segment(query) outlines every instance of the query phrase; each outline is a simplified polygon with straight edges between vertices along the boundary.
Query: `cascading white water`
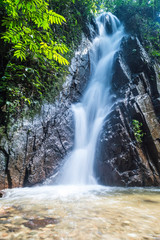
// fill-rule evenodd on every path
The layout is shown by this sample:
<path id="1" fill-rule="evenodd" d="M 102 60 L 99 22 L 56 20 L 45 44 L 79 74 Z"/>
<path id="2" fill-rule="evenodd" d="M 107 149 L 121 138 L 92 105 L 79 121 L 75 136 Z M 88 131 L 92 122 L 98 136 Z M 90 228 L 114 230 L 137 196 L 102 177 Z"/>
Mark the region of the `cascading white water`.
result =
<path id="1" fill-rule="evenodd" d="M 59 184 L 77 184 L 81 185 L 88 184 L 96 184 L 96 180 L 94 176 L 93 166 L 94 166 L 95 151 L 98 137 L 103 124 L 104 119 L 108 113 L 111 105 L 110 87 L 110 83 L 112 75 L 112 69 L 113 59 L 115 54 L 118 50 L 120 45 L 121 40 L 124 34 L 123 27 L 115 16 L 110 13 L 105 14 L 97 18 L 97 22 L 99 29 L 99 36 L 94 40 L 93 45 L 91 51 L 91 77 L 89 85 L 84 94 L 84 95 L 79 103 L 72 105 L 73 112 L 75 121 L 75 138 L 74 147 L 69 157 L 68 156 L 62 169 L 61 175 L 58 181 Z M 107 19 L 110 24 L 110 34 L 107 35 L 106 27 L 105 23 Z"/>

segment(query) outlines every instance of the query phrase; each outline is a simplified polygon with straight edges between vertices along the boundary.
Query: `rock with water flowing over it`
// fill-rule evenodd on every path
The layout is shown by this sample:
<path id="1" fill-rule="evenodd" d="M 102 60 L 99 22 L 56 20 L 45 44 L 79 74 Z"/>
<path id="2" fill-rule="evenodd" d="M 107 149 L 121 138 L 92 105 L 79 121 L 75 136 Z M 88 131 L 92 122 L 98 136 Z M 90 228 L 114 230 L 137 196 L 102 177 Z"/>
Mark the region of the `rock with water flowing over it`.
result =
<path id="1" fill-rule="evenodd" d="M 8 133 L 8 140 L 4 136 L 0 142 L 0 189 L 34 185 L 38 183 L 41 183 L 52 175 L 56 175 L 62 163 L 61 161 L 71 149 L 73 144 L 73 118 L 71 108 L 71 104 L 78 101 L 81 96 L 86 84 L 88 77 L 89 77 L 90 65 L 88 50 L 90 47 L 91 42 L 83 35 L 82 42 L 73 59 L 69 71 L 70 73 L 67 78 L 62 91 L 54 104 L 45 104 L 42 106 L 41 113 L 37 115 L 32 119 L 23 119 L 23 121 L 19 121 L 11 127 Z"/>
<path id="2" fill-rule="evenodd" d="M 160 123 L 159 125 L 160 116 L 159 111 L 160 107 L 158 87 L 160 80 L 157 73 L 156 66 L 154 66 L 144 49 L 137 38 L 128 36 L 122 40 L 121 49 L 115 56 L 114 71 L 112 81 L 112 94 L 114 94 L 115 103 L 105 121 L 98 145 L 97 157 L 98 161 L 96 162 L 97 176 L 100 182 L 106 185 L 129 186 L 160 186 Z M 141 129 L 144 135 L 142 136 L 141 143 L 136 140 L 133 128 L 133 120 L 137 120 L 141 125 Z"/>

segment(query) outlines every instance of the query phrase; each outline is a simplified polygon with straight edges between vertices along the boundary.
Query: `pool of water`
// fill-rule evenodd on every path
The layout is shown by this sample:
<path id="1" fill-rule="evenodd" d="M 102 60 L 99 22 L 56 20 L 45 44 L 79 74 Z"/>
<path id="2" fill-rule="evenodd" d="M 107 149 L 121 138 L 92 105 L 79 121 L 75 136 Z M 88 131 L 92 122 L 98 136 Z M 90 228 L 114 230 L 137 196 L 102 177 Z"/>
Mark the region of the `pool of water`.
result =
<path id="1" fill-rule="evenodd" d="M 31 239 L 35 239 L 76 240 L 87 240 L 102 239 L 113 240 L 151 239 L 160 240 L 160 188 L 154 188 L 148 189 L 140 188 L 117 188 L 98 186 L 48 186 L 29 188 L 5 190 L 5 196 L 0 201 L 0 240 L 7 239 Z"/>

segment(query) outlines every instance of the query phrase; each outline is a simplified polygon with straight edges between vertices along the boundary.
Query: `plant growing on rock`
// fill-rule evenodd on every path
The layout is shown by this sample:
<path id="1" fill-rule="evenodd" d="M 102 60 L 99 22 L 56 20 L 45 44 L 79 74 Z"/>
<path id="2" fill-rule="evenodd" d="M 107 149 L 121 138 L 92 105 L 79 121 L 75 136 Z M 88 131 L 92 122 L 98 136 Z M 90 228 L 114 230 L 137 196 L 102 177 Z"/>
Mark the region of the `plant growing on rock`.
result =
<path id="1" fill-rule="evenodd" d="M 137 120 L 134 119 L 132 122 L 134 135 L 136 139 L 137 142 L 141 144 L 143 142 L 143 138 L 145 134 L 145 132 L 144 134 L 141 128 L 142 127 L 142 123 Z"/>

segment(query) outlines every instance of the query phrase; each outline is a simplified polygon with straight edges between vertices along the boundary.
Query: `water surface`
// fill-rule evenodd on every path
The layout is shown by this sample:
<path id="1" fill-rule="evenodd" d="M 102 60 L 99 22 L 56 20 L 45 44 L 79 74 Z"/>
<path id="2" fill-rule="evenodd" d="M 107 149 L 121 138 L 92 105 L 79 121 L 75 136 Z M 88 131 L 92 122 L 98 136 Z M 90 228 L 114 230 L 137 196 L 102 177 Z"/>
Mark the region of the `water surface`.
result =
<path id="1" fill-rule="evenodd" d="M 95 185 L 91 186 L 49 186 L 29 188 L 19 189 L 5 190 L 6 196 L 0 200 L 0 239 L 37 239 L 78 240 L 106 239 L 110 240 L 115 239 L 125 240 L 138 239 L 160 239 L 160 189 L 155 189 L 117 188 L 105 187 Z"/>

